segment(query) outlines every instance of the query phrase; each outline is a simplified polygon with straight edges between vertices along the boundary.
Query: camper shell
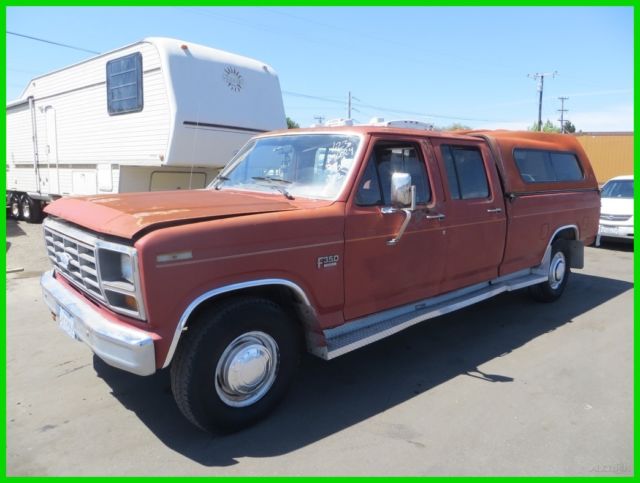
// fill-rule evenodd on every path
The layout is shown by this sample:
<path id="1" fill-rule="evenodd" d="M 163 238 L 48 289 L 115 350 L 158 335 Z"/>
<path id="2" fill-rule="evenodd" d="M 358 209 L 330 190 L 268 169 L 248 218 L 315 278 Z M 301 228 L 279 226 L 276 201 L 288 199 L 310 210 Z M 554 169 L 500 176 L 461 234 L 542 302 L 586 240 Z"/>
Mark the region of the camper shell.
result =
<path id="1" fill-rule="evenodd" d="M 40 208 L 33 200 L 49 201 L 61 196 L 177 189 L 203 188 L 250 137 L 261 132 L 287 127 L 278 77 L 273 68 L 260 61 L 193 43 L 169 38 L 148 38 L 141 41 L 32 79 L 19 99 L 7 105 L 7 188 L 8 204 L 15 200 L 13 215 L 36 219 Z"/>

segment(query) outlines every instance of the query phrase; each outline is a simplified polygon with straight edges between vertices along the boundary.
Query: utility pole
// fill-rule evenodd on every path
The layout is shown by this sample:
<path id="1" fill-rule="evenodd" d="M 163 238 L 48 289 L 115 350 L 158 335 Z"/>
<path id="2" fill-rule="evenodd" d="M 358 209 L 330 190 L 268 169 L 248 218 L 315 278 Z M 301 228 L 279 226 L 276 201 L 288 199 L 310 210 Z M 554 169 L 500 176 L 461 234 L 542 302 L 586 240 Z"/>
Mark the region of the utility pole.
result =
<path id="1" fill-rule="evenodd" d="M 352 103 L 352 98 L 351 91 L 349 91 L 348 94 L 348 104 L 347 115 L 347 119 L 351 119 Z"/>
<path id="2" fill-rule="evenodd" d="M 323 125 L 324 123 L 324 116 L 317 115 L 313 117 L 317 122 L 318 125 Z"/>
<path id="3" fill-rule="evenodd" d="M 544 83 L 544 76 L 550 76 L 554 77 L 557 75 L 557 71 L 552 71 L 554 72 L 542 73 L 528 74 L 528 77 L 532 78 L 538 81 L 539 102 L 538 111 L 538 131 L 542 131 L 542 118 L 541 114 L 542 110 L 542 102 Z"/>
<path id="4" fill-rule="evenodd" d="M 561 133 L 565 133 L 565 126 L 564 113 L 569 111 L 567 110 L 569 109 L 564 109 L 564 102 L 570 98 L 567 97 L 561 97 L 557 98 L 561 101 L 561 109 L 557 110 L 560 112 L 560 119 L 559 119 L 561 127 Z"/>

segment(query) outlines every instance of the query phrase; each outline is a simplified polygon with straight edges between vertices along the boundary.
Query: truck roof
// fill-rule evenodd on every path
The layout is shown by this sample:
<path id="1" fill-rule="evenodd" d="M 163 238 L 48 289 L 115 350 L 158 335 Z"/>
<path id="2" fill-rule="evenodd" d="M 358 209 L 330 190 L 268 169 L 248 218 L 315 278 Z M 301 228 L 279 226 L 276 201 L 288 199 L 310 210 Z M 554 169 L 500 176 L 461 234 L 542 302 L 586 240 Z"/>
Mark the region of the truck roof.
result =
<path id="1" fill-rule="evenodd" d="M 566 150 L 574 150 L 576 143 L 574 136 L 551 133 L 527 131 L 492 130 L 467 130 L 445 131 L 427 131 L 420 129 L 378 126 L 374 125 L 357 125 L 353 126 L 333 126 L 287 129 L 269 132 L 261 136 L 304 133 L 336 133 L 340 132 L 362 134 L 392 134 L 399 135 L 441 138 L 457 138 L 463 140 L 477 140 L 478 137 L 495 139 L 501 145 L 507 145 L 532 148 L 547 149 L 552 145 L 557 149 Z"/>
<path id="2" fill-rule="evenodd" d="M 378 126 L 372 125 L 357 125 L 355 126 L 329 126 L 302 128 L 288 129 L 273 131 L 264 134 L 258 137 L 287 134 L 320 133 L 344 133 L 367 134 L 390 134 L 411 136 L 432 137 L 444 137 L 449 138 L 453 137 L 470 140 L 478 139 L 465 134 L 461 131 L 427 131 L 420 129 Z"/>

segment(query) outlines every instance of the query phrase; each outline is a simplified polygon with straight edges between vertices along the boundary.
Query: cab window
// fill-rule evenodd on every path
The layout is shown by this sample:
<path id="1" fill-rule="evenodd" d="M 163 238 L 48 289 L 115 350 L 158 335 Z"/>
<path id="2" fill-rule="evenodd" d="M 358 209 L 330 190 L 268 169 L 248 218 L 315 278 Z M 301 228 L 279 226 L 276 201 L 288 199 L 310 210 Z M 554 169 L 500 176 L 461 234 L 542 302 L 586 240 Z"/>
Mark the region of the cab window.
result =
<path id="1" fill-rule="evenodd" d="M 451 197 L 455 200 L 482 199 L 489 197 L 489 188 L 484 164 L 480 150 L 477 147 L 441 145 L 441 151 L 444 162 Z"/>
<path id="2" fill-rule="evenodd" d="M 426 204 L 431 198 L 431 194 L 425 164 L 420 151 L 419 145 L 411 143 L 391 143 L 383 142 L 376 145 L 372 154 L 367 163 L 364 175 L 360 182 L 356 195 L 356 204 L 362 206 L 387 205 L 391 203 L 390 191 L 392 174 L 398 172 L 411 174 L 412 184 L 416 186 L 416 204 Z"/>

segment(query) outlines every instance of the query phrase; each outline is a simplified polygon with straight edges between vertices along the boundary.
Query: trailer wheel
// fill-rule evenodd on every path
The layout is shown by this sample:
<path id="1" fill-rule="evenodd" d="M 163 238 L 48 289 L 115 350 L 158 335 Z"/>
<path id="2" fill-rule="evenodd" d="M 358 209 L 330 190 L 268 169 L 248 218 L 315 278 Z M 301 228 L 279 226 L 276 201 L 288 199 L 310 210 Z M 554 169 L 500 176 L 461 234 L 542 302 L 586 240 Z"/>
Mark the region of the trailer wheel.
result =
<path id="1" fill-rule="evenodd" d="M 40 201 L 35 200 L 26 194 L 23 194 L 20 200 L 20 208 L 21 218 L 29 223 L 38 223 L 42 221 L 42 209 Z"/>
<path id="2" fill-rule="evenodd" d="M 15 219 L 20 219 L 21 215 L 20 204 L 20 199 L 18 194 L 14 193 L 15 194 L 12 194 L 10 198 L 9 209 L 10 216 Z"/>
<path id="3" fill-rule="evenodd" d="M 280 306 L 266 299 L 250 297 L 244 297 L 229 300 L 200 314 L 183 335 L 172 363 L 171 372 L 171 386 L 178 407 L 188 420 L 205 431 L 234 431 L 250 425 L 270 413 L 285 393 L 293 377 L 300 355 L 300 342 L 297 327 Z"/>
<path id="4" fill-rule="evenodd" d="M 543 302 L 552 302 L 558 299 L 562 294 L 568 281 L 570 273 L 570 269 L 568 257 L 568 252 L 560 239 L 552 245 L 551 261 L 550 261 L 547 281 L 537 285 L 530 287 L 529 291 L 531 295 L 535 300 Z"/>

